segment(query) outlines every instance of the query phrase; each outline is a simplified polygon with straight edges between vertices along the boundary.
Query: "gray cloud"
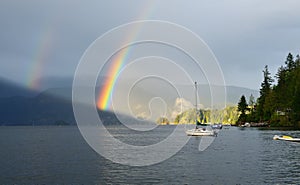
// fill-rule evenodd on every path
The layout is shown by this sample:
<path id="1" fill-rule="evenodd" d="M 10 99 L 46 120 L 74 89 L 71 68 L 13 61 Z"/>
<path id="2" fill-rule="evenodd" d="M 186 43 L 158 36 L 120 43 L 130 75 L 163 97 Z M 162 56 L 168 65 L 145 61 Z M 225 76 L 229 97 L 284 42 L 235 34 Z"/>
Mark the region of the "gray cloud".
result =
<path id="1" fill-rule="evenodd" d="M 30 0 L 24 1 L 6 0 L 0 2 L 0 23 L 1 27 L 0 34 L 0 75 L 9 79 L 22 83 L 30 71 L 30 66 L 42 51 L 45 55 L 41 57 L 44 64 L 43 76 L 72 76 L 80 58 L 84 51 L 93 40 L 112 28 L 131 21 L 145 19 L 154 19 L 170 21 L 184 26 L 196 33 L 207 43 L 216 55 L 224 72 L 225 79 L 228 84 L 258 89 L 262 78 L 261 72 L 265 64 L 269 65 L 274 75 L 278 67 L 282 64 L 288 52 L 299 53 L 300 34 L 300 14 L 297 9 L 300 5 L 300 1 L 294 0 L 283 1 L 277 0 L 259 1 L 261 0 L 241 1 L 232 0 L 222 1 L 217 0 L 207 1 L 115 1 L 44 1 Z M 49 37 L 49 46 L 41 46 L 42 42 L 46 42 Z"/>

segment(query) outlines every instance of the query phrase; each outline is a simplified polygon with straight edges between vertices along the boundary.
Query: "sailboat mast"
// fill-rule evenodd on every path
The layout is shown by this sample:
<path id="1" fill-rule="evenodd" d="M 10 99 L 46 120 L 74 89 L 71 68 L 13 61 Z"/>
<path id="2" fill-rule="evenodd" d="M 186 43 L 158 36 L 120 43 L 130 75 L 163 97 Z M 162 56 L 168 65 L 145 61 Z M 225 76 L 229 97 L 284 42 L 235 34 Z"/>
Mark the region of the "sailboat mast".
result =
<path id="1" fill-rule="evenodd" d="M 195 80 L 195 122 L 197 126 L 197 83 Z"/>
<path id="2" fill-rule="evenodd" d="M 195 82 L 195 108 L 197 111 L 197 82 Z"/>

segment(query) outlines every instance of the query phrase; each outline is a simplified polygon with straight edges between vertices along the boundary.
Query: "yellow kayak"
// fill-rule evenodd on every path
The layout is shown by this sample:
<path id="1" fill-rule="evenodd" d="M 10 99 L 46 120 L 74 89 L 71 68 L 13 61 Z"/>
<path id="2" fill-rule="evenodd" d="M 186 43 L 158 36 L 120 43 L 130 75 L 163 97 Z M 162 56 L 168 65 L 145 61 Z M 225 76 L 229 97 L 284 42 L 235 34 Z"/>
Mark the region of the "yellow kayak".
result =
<path id="1" fill-rule="evenodd" d="M 294 137 L 284 135 L 282 136 L 275 135 L 273 138 L 275 140 L 281 140 L 295 142 L 300 142 L 300 138 L 292 138 Z"/>

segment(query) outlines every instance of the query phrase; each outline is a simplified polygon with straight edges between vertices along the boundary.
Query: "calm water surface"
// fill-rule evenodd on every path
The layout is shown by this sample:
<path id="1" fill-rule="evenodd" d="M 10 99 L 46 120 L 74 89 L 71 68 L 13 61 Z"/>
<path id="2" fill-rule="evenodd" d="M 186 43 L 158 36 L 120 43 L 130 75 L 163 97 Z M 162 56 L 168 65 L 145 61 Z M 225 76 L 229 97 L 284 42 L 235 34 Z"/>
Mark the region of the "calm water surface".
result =
<path id="1" fill-rule="evenodd" d="M 252 128 L 242 130 L 232 127 L 227 130 L 222 130 L 209 148 L 202 152 L 197 151 L 201 137 L 192 137 L 185 147 L 172 157 L 164 162 L 154 165 L 143 167 L 131 167 L 113 163 L 105 159 L 92 150 L 86 143 L 75 126 L 60 127 L 52 126 L 47 127 L 41 126 L 39 127 L 0 127 L 0 184 L 300 184 L 300 143 L 294 143 L 272 140 L 273 135 L 285 134 L 300 137 L 300 131 L 278 131 L 260 130 Z M 139 135 L 129 133 L 118 126 L 110 126 L 111 133 L 127 142 L 136 142 L 138 137 L 141 145 L 148 143 Z M 154 143 L 167 136 L 174 127 L 170 126 L 163 126 L 150 133 L 152 139 L 149 143 Z"/>

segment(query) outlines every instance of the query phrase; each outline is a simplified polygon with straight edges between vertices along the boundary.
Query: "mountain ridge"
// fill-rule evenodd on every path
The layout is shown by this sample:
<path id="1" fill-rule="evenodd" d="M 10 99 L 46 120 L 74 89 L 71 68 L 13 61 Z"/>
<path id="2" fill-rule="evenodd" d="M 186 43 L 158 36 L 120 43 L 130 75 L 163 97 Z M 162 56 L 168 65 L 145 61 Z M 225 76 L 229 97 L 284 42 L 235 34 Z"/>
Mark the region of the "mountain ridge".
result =
<path id="1" fill-rule="evenodd" d="M 30 90 L 12 83 L 0 77 L 0 89 L 2 89 L 0 93 L 0 125 L 71 125 L 75 125 L 76 123 L 73 113 L 72 100 L 72 86 L 57 87 L 49 88 L 41 92 Z M 256 98 L 259 92 L 257 91 L 246 88 L 242 88 L 234 86 L 227 86 L 227 102 L 236 105 L 241 95 L 250 96 L 252 93 Z M 187 93 L 193 100 L 194 94 L 193 86 L 188 87 L 190 88 L 180 87 L 184 89 L 190 89 Z M 105 117 L 109 117 L 115 119 L 114 113 L 110 112 L 100 111 Z M 200 89 L 207 89 L 208 85 L 199 84 Z M 149 96 L 155 96 L 155 87 L 152 92 L 149 92 Z M 208 98 L 201 97 L 202 103 Z M 200 94 L 202 97 L 207 92 Z M 96 94 L 100 87 L 97 87 Z M 141 92 L 145 93 L 146 92 L 141 89 Z M 167 92 L 164 93 L 168 96 Z M 110 121 L 104 121 L 107 123 Z M 2 90 L 6 89 L 6 91 Z"/>

